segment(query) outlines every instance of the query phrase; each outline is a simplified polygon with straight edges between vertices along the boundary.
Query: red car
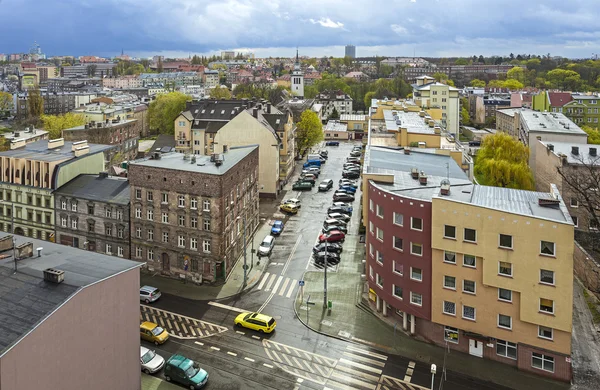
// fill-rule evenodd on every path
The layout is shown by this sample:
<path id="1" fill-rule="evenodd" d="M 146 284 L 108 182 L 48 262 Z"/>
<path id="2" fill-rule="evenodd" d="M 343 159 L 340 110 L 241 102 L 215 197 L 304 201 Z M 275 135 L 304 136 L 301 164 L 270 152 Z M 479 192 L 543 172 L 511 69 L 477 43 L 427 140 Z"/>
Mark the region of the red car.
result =
<path id="1" fill-rule="evenodd" d="M 321 234 L 319 237 L 319 242 L 343 242 L 345 238 L 345 234 L 338 230 L 334 230 L 327 233 Z"/>

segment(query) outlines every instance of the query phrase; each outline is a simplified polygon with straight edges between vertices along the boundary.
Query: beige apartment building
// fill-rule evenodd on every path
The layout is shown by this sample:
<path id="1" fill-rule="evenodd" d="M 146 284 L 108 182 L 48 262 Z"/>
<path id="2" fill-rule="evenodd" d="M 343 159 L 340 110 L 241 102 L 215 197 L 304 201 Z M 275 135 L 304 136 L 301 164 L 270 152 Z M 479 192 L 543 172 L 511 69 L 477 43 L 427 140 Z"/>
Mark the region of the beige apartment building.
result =
<path id="1" fill-rule="evenodd" d="M 441 122 L 448 132 L 456 137 L 458 137 L 460 108 L 459 89 L 442 83 L 436 82 L 434 78 L 427 76 L 421 76 L 416 79 L 416 83 L 412 85 L 413 89 L 413 99 L 416 104 L 423 109 L 434 108 L 441 109 Z"/>

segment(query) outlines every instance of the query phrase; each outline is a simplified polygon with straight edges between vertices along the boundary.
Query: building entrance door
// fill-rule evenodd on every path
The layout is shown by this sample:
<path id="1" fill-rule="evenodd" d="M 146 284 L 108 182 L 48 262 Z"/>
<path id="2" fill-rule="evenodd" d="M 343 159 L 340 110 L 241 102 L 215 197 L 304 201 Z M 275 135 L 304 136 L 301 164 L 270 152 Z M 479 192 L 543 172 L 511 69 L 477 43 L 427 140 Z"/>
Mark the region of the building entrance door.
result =
<path id="1" fill-rule="evenodd" d="M 166 272 L 169 272 L 170 270 L 170 264 L 169 257 L 167 253 L 163 253 L 162 256 L 162 270 Z"/>
<path id="2" fill-rule="evenodd" d="M 474 356 L 481 357 L 483 356 L 483 343 L 480 341 L 472 339 L 469 339 L 469 353 Z"/>

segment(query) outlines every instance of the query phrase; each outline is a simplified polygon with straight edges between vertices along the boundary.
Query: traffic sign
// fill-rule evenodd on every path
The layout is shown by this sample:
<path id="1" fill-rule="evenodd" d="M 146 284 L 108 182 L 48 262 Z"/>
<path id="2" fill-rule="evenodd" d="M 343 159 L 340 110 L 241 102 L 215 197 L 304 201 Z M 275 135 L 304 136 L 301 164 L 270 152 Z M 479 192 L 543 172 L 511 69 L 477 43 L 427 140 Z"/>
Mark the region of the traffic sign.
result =
<path id="1" fill-rule="evenodd" d="M 184 270 L 187 271 L 188 271 L 189 263 L 190 262 L 186 259 L 184 262 Z"/>
<path id="2" fill-rule="evenodd" d="M 301 286 L 301 287 L 305 285 L 305 281 L 303 280 L 299 280 L 298 283 L 299 281 L 299 286 Z"/>

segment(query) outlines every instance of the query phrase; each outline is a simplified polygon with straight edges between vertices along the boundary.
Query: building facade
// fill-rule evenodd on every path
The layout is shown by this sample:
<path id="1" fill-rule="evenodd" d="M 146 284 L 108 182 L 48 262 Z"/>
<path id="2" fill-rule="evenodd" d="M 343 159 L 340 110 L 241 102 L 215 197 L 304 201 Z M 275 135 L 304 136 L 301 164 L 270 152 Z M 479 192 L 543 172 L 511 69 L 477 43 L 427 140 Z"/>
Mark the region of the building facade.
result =
<path id="1" fill-rule="evenodd" d="M 349 57 L 353 59 L 356 58 L 356 47 L 353 45 L 346 45 L 345 48 L 345 57 Z"/>
<path id="2" fill-rule="evenodd" d="M 98 175 L 81 174 L 58 189 L 55 193 L 56 242 L 65 245 L 100 253 L 130 259 L 130 208 L 129 204 L 130 196 L 129 182 L 125 178 L 109 177 L 105 172 Z"/>
<path id="3" fill-rule="evenodd" d="M 413 84 L 413 98 L 415 103 L 422 108 L 439 108 L 442 112 L 441 122 L 448 132 L 458 139 L 460 106 L 459 89 L 437 82 L 432 78 L 427 76 L 417 77 L 416 84 Z"/>
<path id="4" fill-rule="evenodd" d="M 324 91 L 318 94 L 315 98 L 314 103 L 322 105 L 322 115 L 325 120 L 329 119 L 335 109 L 339 115 L 353 114 L 353 99 L 347 94 L 340 90 L 336 91 Z"/>
<path id="5" fill-rule="evenodd" d="M 132 258 L 146 263 L 148 272 L 158 272 L 167 277 L 185 278 L 198 283 L 224 281 L 243 252 L 245 235 L 249 240 L 258 224 L 258 169 L 259 165 L 258 146 L 248 146 L 228 149 L 224 154 L 209 156 L 192 156 L 175 153 L 154 153 L 151 159 L 141 160 L 130 163 L 128 176 L 131 186 L 131 226 Z"/>

